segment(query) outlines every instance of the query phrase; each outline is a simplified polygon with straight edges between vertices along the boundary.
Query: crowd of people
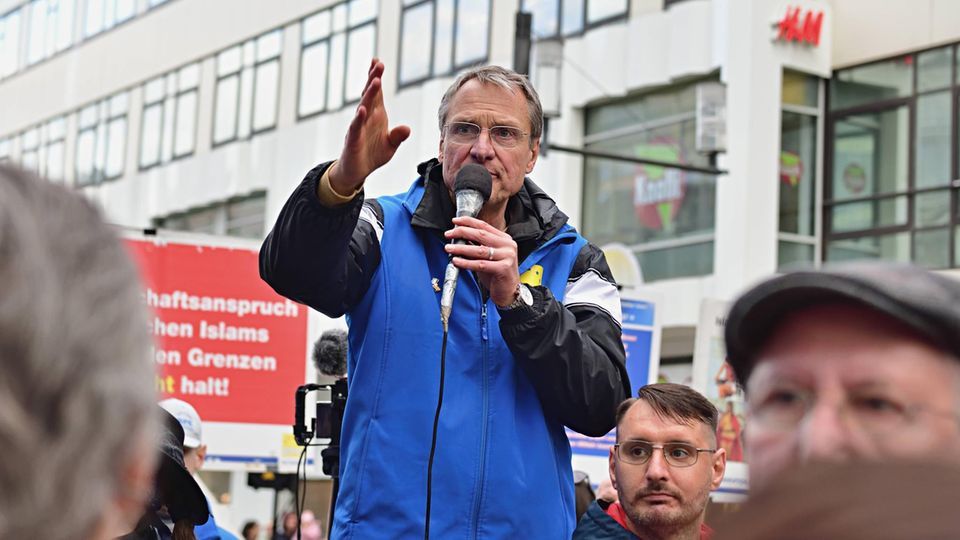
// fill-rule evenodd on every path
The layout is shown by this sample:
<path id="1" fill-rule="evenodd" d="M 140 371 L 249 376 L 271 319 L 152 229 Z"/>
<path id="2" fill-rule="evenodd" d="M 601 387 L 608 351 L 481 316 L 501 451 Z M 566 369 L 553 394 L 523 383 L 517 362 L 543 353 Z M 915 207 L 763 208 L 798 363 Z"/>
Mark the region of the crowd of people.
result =
<path id="1" fill-rule="evenodd" d="M 549 196 L 527 178 L 538 158 L 542 116 L 536 92 L 525 77 L 493 65 L 466 70 L 440 101 L 438 155 L 418 166 L 419 175 L 405 195 L 365 199 L 366 177 L 390 160 L 410 129 L 389 126 L 380 88 L 384 65 L 374 60 L 340 157 L 311 170 L 289 199 L 261 250 L 261 275 L 279 292 L 331 316 L 350 315 L 350 389 L 342 429 L 340 485 L 332 538 L 538 538 L 692 540 L 823 538 L 960 538 L 960 519 L 950 506 L 960 487 L 960 282 L 910 265 L 862 263 L 787 272 L 751 287 L 734 302 L 726 319 L 727 382 L 745 389 L 747 418 L 743 449 L 726 441 L 735 427 L 708 399 L 688 386 L 668 383 L 646 384 L 630 397 L 617 288 L 602 252 L 576 232 Z M 136 269 L 119 239 L 97 209 L 80 195 L 15 169 L 0 166 L 0 432 L 5 458 L 0 464 L 0 540 L 35 538 L 55 540 L 237 538 L 217 525 L 211 498 L 198 476 L 206 455 L 200 416 L 190 404 L 173 398 L 157 403 L 146 313 Z M 565 427 L 596 437 L 616 428 L 606 479 L 596 487 L 572 469 Z M 720 486 L 732 453 L 750 460 L 751 497 L 740 511 L 707 523 L 709 494 Z M 456 217 L 455 180 L 464 164 L 481 164 L 491 175 L 491 197 L 476 217 Z M 239 532 L 245 540 L 272 533 L 275 540 L 322 539 L 325 527 L 312 513 L 287 514 L 272 532 L 251 521 Z M 438 311 L 440 293 L 430 279 L 442 275 L 449 259 L 463 272 L 448 333 L 419 315 Z M 445 365 L 436 360 L 441 347 L 450 355 Z"/>

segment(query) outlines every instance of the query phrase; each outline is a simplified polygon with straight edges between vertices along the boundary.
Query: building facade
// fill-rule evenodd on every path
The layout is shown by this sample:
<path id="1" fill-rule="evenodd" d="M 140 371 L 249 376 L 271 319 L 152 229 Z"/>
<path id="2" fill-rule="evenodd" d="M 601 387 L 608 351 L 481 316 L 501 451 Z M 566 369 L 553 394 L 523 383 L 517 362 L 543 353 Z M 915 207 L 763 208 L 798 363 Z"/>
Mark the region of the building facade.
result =
<path id="1" fill-rule="evenodd" d="M 367 180 L 368 197 L 406 190 L 419 162 L 438 154 L 437 104 L 456 72 L 480 63 L 514 64 L 517 10 L 532 12 L 531 74 L 550 114 L 546 148 L 532 175 L 594 243 L 619 245 L 641 267 L 644 281 L 625 275 L 617 278 L 662 297 L 663 362 L 690 360 L 700 305 L 704 299 L 729 299 L 749 284 L 791 264 L 866 258 L 912 261 L 942 271 L 960 266 L 960 48 L 960 3 L 949 0 L 369 0 L 263 2 L 253 0 L 0 0 L 0 161 L 10 160 L 77 189 L 102 205 L 112 222 L 134 228 L 164 228 L 262 239 L 291 190 L 310 167 L 337 156 L 363 86 L 370 57 L 379 56 L 388 67 L 382 84 L 391 124 L 410 124 L 413 133 L 391 162 Z M 684 164 L 693 168 L 676 169 L 639 160 Z"/>

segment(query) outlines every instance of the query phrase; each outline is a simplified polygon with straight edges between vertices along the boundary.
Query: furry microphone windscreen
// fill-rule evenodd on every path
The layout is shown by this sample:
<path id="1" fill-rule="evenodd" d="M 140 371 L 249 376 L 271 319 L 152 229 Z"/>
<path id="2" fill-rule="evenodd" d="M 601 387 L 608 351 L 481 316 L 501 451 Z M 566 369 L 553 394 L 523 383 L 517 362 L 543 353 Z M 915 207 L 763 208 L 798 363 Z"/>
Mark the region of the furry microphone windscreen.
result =
<path id="1" fill-rule="evenodd" d="M 346 375 L 347 367 L 347 331 L 342 329 L 333 329 L 324 332 L 314 344 L 313 353 L 313 359 L 316 367 L 321 374 L 329 376 L 341 377 Z"/>

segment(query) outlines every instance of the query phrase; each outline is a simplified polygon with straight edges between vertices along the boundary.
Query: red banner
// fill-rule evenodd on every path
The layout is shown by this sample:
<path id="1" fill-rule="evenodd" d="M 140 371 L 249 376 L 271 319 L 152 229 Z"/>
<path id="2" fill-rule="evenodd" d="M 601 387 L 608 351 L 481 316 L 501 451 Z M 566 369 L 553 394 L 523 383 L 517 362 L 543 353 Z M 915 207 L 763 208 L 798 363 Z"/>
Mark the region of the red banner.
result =
<path id="1" fill-rule="evenodd" d="M 304 382 L 307 358 L 307 308 L 278 295 L 259 278 L 257 250 L 135 240 L 127 240 L 145 283 L 145 300 L 151 310 L 150 326 L 155 339 L 154 357 L 158 367 L 157 384 L 162 397 L 176 397 L 192 403 L 204 421 L 267 424 L 290 424 L 294 415 L 293 398 L 296 387 Z"/>

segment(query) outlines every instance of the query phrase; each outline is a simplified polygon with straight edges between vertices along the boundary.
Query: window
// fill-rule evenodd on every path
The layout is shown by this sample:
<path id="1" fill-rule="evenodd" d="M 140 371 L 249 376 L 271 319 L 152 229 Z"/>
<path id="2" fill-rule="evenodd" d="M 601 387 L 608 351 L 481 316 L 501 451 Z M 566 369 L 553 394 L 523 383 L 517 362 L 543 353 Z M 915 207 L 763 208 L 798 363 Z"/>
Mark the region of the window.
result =
<path id="1" fill-rule="evenodd" d="M 124 168 L 124 157 L 127 133 L 128 92 L 123 92 L 81 109 L 78 115 L 78 128 L 75 159 L 76 179 L 78 185 L 89 185 L 121 176 Z"/>
<path id="2" fill-rule="evenodd" d="M 27 47 L 27 64 L 33 64 L 69 47 L 72 43 L 75 0 L 33 0 L 28 4 L 29 16 L 29 35 Z"/>
<path id="3" fill-rule="evenodd" d="M 39 163 L 39 128 L 35 127 L 24 131 L 21 135 L 21 145 L 20 164 L 23 168 L 40 174 Z"/>
<path id="4" fill-rule="evenodd" d="M 60 182 L 64 181 L 65 169 L 65 116 L 52 119 L 44 124 L 41 135 L 42 143 L 42 156 L 41 173 L 50 180 Z"/>
<path id="5" fill-rule="evenodd" d="M 960 265 L 960 218 L 957 188 L 952 181 L 958 177 L 959 134 L 954 126 L 960 106 L 960 82 L 953 74 L 958 61 L 958 46 L 947 46 L 839 71 L 831 82 L 827 179 L 827 191 L 824 204 L 826 246 L 823 254 L 827 260 L 877 258 L 912 262 L 931 268 L 946 268 Z"/>
<path id="6" fill-rule="evenodd" d="M 404 0 L 401 19 L 400 62 L 398 73 L 400 86 L 410 85 L 435 77 L 451 74 L 467 66 L 484 62 L 489 57 L 490 0 Z"/>
<path id="7" fill-rule="evenodd" d="M 217 77 L 214 115 L 213 146 L 244 138 L 276 127 L 279 85 L 280 57 L 282 42 L 282 30 L 275 30 L 224 51 L 217 55 Z"/>
<path id="8" fill-rule="evenodd" d="M 165 162 L 192 154 L 195 146 L 199 79 L 200 68 L 198 63 L 194 63 L 149 81 L 143 85 L 143 111 L 142 115 L 139 160 L 139 168 L 145 169 Z"/>
<path id="9" fill-rule="evenodd" d="M 713 273 L 716 179 L 710 175 L 623 161 L 590 157 L 584 160 L 583 228 L 585 235 L 599 245 L 614 242 L 624 243 L 636 255 L 646 281 Z M 695 130 L 696 81 L 616 103 L 587 109 L 585 146 L 588 150 L 707 167 L 709 159 L 695 150 Z"/>
<path id="10" fill-rule="evenodd" d="M 84 22 L 84 37 L 91 37 L 131 18 L 136 14 L 136 0 L 87 0 Z"/>
<path id="11" fill-rule="evenodd" d="M 522 10 L 532 13 L 533 34 L 536 39 L 551 38 L 573 35 L 581 33 L 586 29 L 625 19 L 628 14 L 628 0 L 522 0 Z"/>
<path id="12" fill-rule="evenodd" d="M 21 11 L 19 8 L 4 15 L 0 16 L 0 79 L 4 78 L 16 72 L 19 68 L 20 48 L 20 32 L 21 20 L 20 15 Z"/>
<path id="13" fill-rule="evenodd" d="M 304 19 L 301 23 L 301 35 L 300 80 L 297 117 L 301 118 L 325 111 L 338 109 L 346 103 L 359 100 L 365 83 L 370 60 L 375 56 L 376 38 L 377 2 L 373 0 L 351 0 L 322 11 Z"/>
<path id="14" fill-rule="evenodd" d="M 157 227 L 167 229 L 219 235 L 225 235 L 261 239 L 265 236 L 266 195 L 260 192 L 247 197 L 239 198 L 201 208 L 175 214 L 154 220 Z"/>
<path id="15" fill-rule="evenodd" d="M 0 163 L 5 163 L 10 160 L 11 152 L 11 141 L 9 137 L 0 138 Z"/>
<path id="16" fill-rule="evenodd" d="M 818 160 L 820 83 L 817 77 L 791 71 L 784 71 L 782 83 L 782 98 L 779 176 L 778 180 L 779 196 L 778 267 L 783 268 L 792 264 L 814 262 L 817 245 L 817 235 L 815 230 L 816 196 L 820 183 Z"/>

